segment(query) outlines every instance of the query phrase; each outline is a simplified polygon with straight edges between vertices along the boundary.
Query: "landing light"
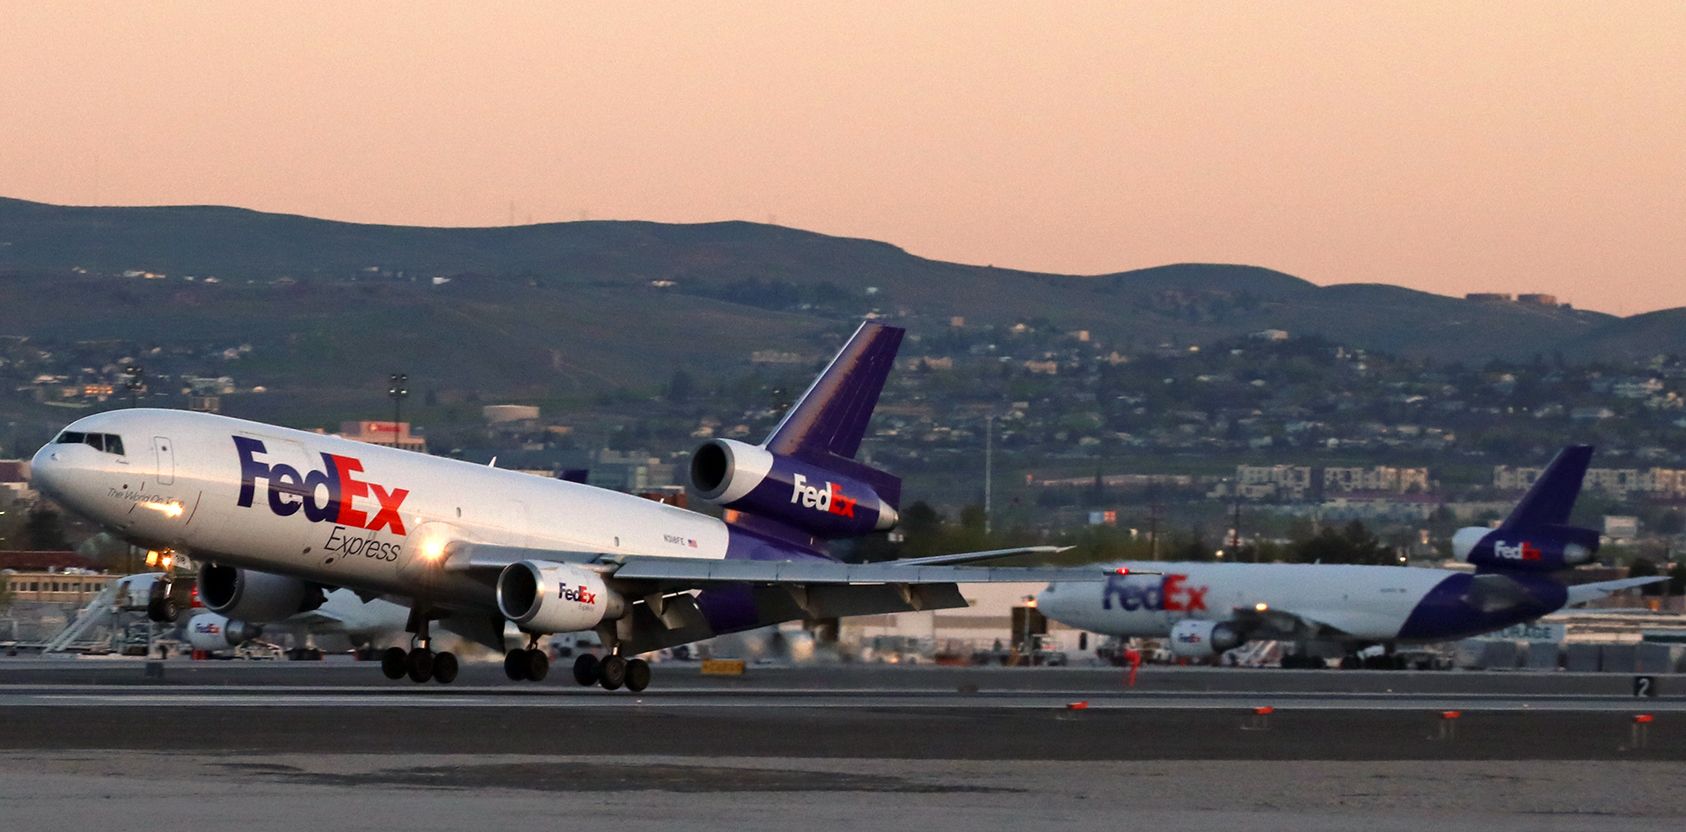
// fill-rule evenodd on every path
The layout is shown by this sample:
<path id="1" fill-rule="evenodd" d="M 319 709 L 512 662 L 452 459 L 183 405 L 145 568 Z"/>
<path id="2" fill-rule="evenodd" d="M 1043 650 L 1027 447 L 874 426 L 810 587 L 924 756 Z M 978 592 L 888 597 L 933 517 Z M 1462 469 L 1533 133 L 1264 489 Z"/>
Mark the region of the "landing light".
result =
<path id="1" fill-rule="evenodd" d="M 440 537 L 433 537 L 422 542 L 419 550 L 421 555 L 425 560 L 432 561 L 436 561 L 440 559 L 444 553 L 446 547 L 446 543 L 444 539 Z"/>
<path id="2" fill-rule="evenodd" d="M 1256 603 L 1254 609 L 1258 612 L 1265 612 L 1269 610 L 1269 606 L 1266 602 L 1260 602 Z"/>
<path id="3" fill-rule="evenodd" d="M 183 508 L 181 504 L 176 502 L 164 502 L 146 501 L 139 503 L 140 507 L 159 512 L 170 518 L 178 518 L 183 512 Z"/>

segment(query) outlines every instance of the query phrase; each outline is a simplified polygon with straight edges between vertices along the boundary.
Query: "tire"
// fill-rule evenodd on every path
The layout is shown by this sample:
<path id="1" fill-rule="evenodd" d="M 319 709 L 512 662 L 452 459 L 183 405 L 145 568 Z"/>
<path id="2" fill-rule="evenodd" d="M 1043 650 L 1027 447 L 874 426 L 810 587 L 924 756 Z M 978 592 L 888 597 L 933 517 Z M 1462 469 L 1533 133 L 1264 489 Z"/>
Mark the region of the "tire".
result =
<path id="1" fill-rule="evenodd" d="M 626 662 L 625 679 L 625 685 L 628 690 L 635 693 L 645 690 L 650 684 L 652 677 L 652 671 L 649 664 L 641 659 L 633 659 Z"/>
<path id="2" fill-rule="evenodd" d="M 526 678 L 531 681 L 542 681 L 547 677 L 550 665 L 549 658 L 545 651 L 539 649 L 527 650 Z"/>
<path id="3" fill-rule="evenodd" d="M 1362 662 L 1357 656 L 1348 655 L 1342 657 L 1339 662 L 1339 668 L 1343 670 L 1350 670 L 1362 668 Z"/>
<path id="4" fill-rule="evenodd" d="M 157 623 L 175 623 L 179 617 L 179 609 L 173 599 L 166 595 L 148 604 L 148 619 Z"/>
<path id="5" fill-rule="evenodd" d="M 397 647 L 392 647 L 382 652 L 380 661 L 383 674 L 389 679 L 396 680 L 404 678 L 408 674 L 407 654 L 404 649 Z"/>
<path id="6" fill-rule="evenodd" d="M 424 683 L 430 680 L 433 674 L 434 658 L 433 652 L 422 647 L 409 652 L 407 659 L 408 676 L 413 682 Z"/>
<path id="7" fill-rule="evenodd" d="M 595 655 L 588 653 L 582 653 L 575 660 L 573 666 L 573 678 L 580 686 L 589 686 L 599 683 L 599 660 Z"/>
<path id="8" fill-rule="evenodd" d="M 440 652 L 434 657 L 433 666 L 433 679 L 442 684 L 449 684 L 455 681 L 459 672 L 459 662 L 452 652 Z"/>
<path id="9" fill-rule="evenodd" d="M 522 681 L 527 679 L 527 672 L 528 662 L 525 649 L 514 649 L 506 652 L 504 667 L 507 678 L 513 681 Z"/>
<path id="10" fill-rule="evenodd" d="M 625 683 L 628 663 L 623 657 L 611 655 L 601 660 L 599 667 L 599 684 L 606 690 L 617 690 Z"/>

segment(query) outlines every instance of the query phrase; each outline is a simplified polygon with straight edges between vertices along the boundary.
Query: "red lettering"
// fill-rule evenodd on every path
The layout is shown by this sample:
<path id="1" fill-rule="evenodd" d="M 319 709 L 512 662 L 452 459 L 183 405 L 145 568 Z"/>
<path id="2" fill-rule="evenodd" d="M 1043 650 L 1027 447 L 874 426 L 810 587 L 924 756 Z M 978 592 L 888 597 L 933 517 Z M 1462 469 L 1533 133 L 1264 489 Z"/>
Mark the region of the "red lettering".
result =
<path id="1" fill-rule="evenodd" d="M 1525 541 L 1521 544 L 1522 555 L 1522 559 L 1526 561 L 1539 560 L 1541 556 L 1540 548 Z"/>
<path id="2" fill-rule="evenodd" d="M 377 531 L 384 527 L 389 528 L 394 534 L 402 535 L 406 533 L 399 510 L 409 491 L 401 488 L 389 492 L 381 485 L 370 483 L 369 486 L 379 505 L 379 510 L 368 527 L 369 531 Z"/>
<path id="3" fill-rule="evenodd" d="M 359 460 L 333 454 L 333 459 L 340 478 L 340 510 L 337 522 L 343 525 L 361 528 L 368 528 L 368 519 L 366 513 L 353 507 L 355 498 L 368 496 L 368 485 L 352 477 L 353 472 L 363 472 L 363 466 Z"/>
<path id="4" fill-rule="evenodd" d="M 1188 577 L 1184 574 L 1168 574 L 1163 580 L 1161 589 L 1162 597 L 1162 608 L 1166 611 L 1181 611 L 1185 609 L 1183 602 L 1178 599 L 1178 595 L 1184 591 L 1184 583 Z"/>
<path id="5" fill-rule="evenodd" d="M 1186 608 L 1189 611 L 1203 611 L 1207 609 L 1204 599 L 1205 594 L 1209 591 L 1209 587 L 1205 586 L 1197 588 L 1191 586 L 1186 588 L 1187 601 Z"/>
<path id="6" fill-rule="evenodd" d="M 854 518 L 854 509 L 858 500 L 845 496 L 841 488 L 832 483 L 832 496 L 830 504 L 830 512 L 843 517 Z"/>

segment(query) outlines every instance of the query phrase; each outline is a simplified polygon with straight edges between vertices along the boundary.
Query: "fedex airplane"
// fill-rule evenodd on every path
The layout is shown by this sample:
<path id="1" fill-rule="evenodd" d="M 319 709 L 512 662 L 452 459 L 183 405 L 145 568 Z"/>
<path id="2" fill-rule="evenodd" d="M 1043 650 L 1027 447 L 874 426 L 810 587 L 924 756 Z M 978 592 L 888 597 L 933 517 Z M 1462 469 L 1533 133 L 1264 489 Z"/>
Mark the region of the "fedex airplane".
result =
<path id="1" fill-rule="evenodd" d="M 1454 557 L 1476 566 L 1474 573 L 1437 569 L 1362 565 L 1166 563 L 1121 564 L 1126 573 L 1139 565 L 1163 571 L 1159 576 L 1115 574 L 1096 584 L 1053 583 L 1037 596 L 1037 609 L 1050 618 L 1073 627 L 1121 637 L 1167 638 L 1175 656 L 1213 657 L 1253 640 L 1293 641 L 1297 651 L 1283 658 L 1284 667 L 1324 667 L 1324 658 L 1342 656 L 1345 667 L 1357 664 L 1357 649 L 1458 639 L 1496 630 L 1619 591 L 1667 578 L 1637 578 L 1567 586 L 1554 574 L 1591 561 L 1600 544 L 1597 532 L 1567 525 L 1594 449 L 1582 444 L 1561 450 L 1505 521 L 1496 528 L 1469 527 L 1453 536 Z"/>
<path id="2" fill-rule="evenodd" d="M 957 583 L 1055 580 L 1100 581 L 1101 567 L 1070 569 L 960 565 L 1052 547 L 965 553 L 869 564 L 843 564 L 826 555 L 824 541 L 890 530 L 898 520 L 900 479 L 854 459 L 902 339 L 903 330 L 867 321 L 762 444 L 715 439 L 696 449 L 688 474 L 700 497 L 728 510 L 725 520 L 603 489 L 211 414 L 148 409 L 105 412 L 75 421 L 34 456 L 33 482 L 43 493 L 138 545 L 187 553 L 200 564 L 198 597 L 214 613 L 242 621 L 274 621 L 318 608 L 333 587 L 406 605 L 412 647 L 387 649 L 381 663 L 388 678 L 449 682 L 458 674 L 457 658 L 429 648 L 432 624 L 501 651 L 506 621 L 528 634 L 528 646 L 506 651 L 505 671 L 512 680 L 544 678 L 549 668 L 539 640 L 552 633 L 594 630 L 611 653 L 603 659 L 581 655 L 572 668 L 577 683 L 638 691 L 650 684 L 650 667 L 634 656 L 652 650 L 787 621 L 965 607 Z"/>
<path id="3" fill-rule="evenodd" d="M 377 597 L 365 601 L 350 590 L 337 589 L 326 593 L 323 603 L 316 608 L 273 621 L 242 620 L 207 610 L 199 612 L 186 622 L 183 631 L 186 639 L 193 649 L 210 653 L 220 652 L 277 631 L 293 634 L 298 650 L 317 638 L 343 639 L 354 646 L 365 645 L 377 638 L 404 632 L 409 616 L 408 608 Z"/>

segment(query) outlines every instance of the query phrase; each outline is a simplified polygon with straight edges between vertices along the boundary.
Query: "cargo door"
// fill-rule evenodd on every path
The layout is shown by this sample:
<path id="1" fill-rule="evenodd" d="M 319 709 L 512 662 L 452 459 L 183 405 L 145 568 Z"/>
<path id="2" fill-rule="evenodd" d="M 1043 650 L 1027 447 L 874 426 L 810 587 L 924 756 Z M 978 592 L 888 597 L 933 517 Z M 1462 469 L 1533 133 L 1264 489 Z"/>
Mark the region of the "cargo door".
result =
<path id="1" fill-rule="evenodd" d="M 173 485 L 175 470 L 175 461 L 172 441 L 167 437 L 156 435 L 153 439 L 156 460 L 157 482 L 161 485 Z"/>

